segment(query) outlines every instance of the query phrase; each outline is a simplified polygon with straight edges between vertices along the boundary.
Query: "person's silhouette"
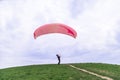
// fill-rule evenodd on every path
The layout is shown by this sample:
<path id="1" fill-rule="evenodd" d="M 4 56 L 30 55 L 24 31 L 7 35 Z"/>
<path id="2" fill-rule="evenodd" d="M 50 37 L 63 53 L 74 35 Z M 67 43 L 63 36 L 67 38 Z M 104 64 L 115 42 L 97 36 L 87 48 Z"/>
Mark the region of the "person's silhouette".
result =
<path id="1" fill-rule="evenodd" d="M 61 56 L 58 54 L 56 54 L 56 55 L 58 59 L 58 65 L 59 65 L 61 60 L 60 59 Z"/>

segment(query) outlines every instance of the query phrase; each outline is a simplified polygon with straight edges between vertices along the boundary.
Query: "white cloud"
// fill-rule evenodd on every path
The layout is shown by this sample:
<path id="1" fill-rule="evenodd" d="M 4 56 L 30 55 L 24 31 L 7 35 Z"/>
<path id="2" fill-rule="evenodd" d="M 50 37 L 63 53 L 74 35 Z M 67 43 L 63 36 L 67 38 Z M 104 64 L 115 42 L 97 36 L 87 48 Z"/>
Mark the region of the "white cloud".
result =
<path id="1" fill-rule="evenodd" d="M 50 63 L 55 63 L 55 56 L 54 56 L 57 52 L 61 52 L 63 61 L 63 63 L 68 62 L 86 62 L 93 61 L 115 63 L 120 64 L 119 62 L 119 58 L 116 59 L 118 60 L 111 60 L 120 55 L 117 53 L 119 52 L 118 48 L 113 48 L 113 46 L 112 45 L 119 47 L 117 38 L 115 37 L 119 37 L 118 34 L 119 30 L 118 23 L 120 16 L 119 6 L 120 2 L 119 0 L 113 1 L 115 0 L 105 0 L 107 1 L 100 0 L 96 1 L 86 0 L 85 1 L 79 0 L 51 0 L 53 1 L 46 0 L 40 1 L 42 0 L 27 0 L 11 1 L 5 0 L 7 1 L 1 1 L 0 4 L 0 37 L 0 55 L 2 62 L 0 62 L 0 66 L 4 66 L 5 67 L 9 66 L 22 65 L 22 61 L 24 64 L 47 63 L 49 59 Z M 73 39 L 68 36 L 63 35 L 59 34 L 56 34 L 44 36 L 41 37 L 36 40 L 33 39 L 33 33 L 35 29 L 39 26 L 47 23 L 51 23 L 52 22 L 57 22 L 64 23 L 70 26 L 75 29 L 78 33 L 78 36 L 76 40 Z M 108 54 L 109 53 L 110 53 L 108 57 L 106 59 L 101 57 L 102 56 L 107 56 Z"/>
<path id="2" fill-rule="evenodd" d="M 115 1 L 111 0 L 112 1 L 100 1 L 96 2 L 96 5 L 90 9 L 83 12 L 85 13 L 81 15 L 78 15 L 77 22 L 75 22 L 80 24 L 79 31 L 80 29 L 79 35 L 81 36 L 78 36 L 83 38 L 80 38 L 81 42 L 79 43 L 83 43 L 83 44 L 85 47 L 85 49 L 88 45 L 88 48 L 107 47 L 106 45 L 110 43 L 116 43 L 115 37 L 116 33 L 115 30 L 116 32 L 117 26 L 116 28 L 116 23 L 119 18 L 119 12 L 120 14 L 119 7 L 119 3 L 120 3 L 119 1 Z M 85 45 L 86 42 L 86 47 Z"/>

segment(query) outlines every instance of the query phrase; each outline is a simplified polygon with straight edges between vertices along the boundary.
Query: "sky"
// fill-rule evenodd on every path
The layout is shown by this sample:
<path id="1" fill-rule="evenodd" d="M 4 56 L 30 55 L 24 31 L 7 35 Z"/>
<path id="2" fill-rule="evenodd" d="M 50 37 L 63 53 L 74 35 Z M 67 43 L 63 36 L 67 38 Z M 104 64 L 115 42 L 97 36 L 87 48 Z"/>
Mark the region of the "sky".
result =
<path id="1" fill-rule="evenodd" d="M 120 64 L 120 10 L 120 0 L 0 0 L 0 68 L 6 68 L 10 67 L 28 65 L 49 64 L 56 64 L 57 62 L 56 54 L 59 53 L 61 56 L 61 63 L 95 63 L 99 63 Z M 34 30 L 40 26 L 49 23 L 60 23 L 65 24 L 71 27 L 76 30 L 77 34 L 77 38 L 75 39 L 69 36 L 61 34 L 51 34 L 42 36 L 35 40 L 33 37 Z"/>

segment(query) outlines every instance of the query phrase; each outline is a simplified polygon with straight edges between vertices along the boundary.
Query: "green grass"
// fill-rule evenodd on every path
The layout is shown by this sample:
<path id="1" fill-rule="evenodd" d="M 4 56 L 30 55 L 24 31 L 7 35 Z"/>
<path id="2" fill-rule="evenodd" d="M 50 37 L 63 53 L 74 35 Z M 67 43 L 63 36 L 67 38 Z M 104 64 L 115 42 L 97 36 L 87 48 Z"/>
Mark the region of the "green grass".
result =
<path id="1" fill-rule="evenodd" d="M 96 73 L 106 76 L 113 78 L 115 80 L 120 80 L 120 65 L 104 64 L 100 63 L 83 63 L 79 64 L 73 64 L 74 66 L 82 68 Z"/>
<path id="2" fill-rule="evenodd" d="M 58 64 L 50 64 L 48 65 L 37 65 L 25 66 L 9 68 L 4 69 L 0 69 L 0 80 L 102 80 L 102 79 L 92 75 L 79 71 L 68 66 L 68 64 L 56 65 Z M 113 78 L 115 80 L 120 80 L 120 65 L 105 64 L 97 63 L 82 63 L 78 64 L 71 64 L 77 67 L 79 67 L 96 73 L 106 76 Z"/>
<path id="3" fill-rule="evenodd" d="M 72 68 L 65 64 L 59 65 L 52 64 L 50 65 L 35 65 L 27 66 L 17 67 L 11 68 L 1 69 L 0 72 L 0 80 L 103 80 L 95 76 L 82 72 Z"/>

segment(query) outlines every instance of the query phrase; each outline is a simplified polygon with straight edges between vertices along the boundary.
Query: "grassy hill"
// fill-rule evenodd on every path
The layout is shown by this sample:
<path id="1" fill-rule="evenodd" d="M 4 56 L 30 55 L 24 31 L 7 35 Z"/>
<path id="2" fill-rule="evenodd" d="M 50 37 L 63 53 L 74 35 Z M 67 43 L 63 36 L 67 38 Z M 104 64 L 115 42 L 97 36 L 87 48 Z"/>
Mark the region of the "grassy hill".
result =
<path id="1" fill-rule="evenodd" d="M 92 75 L 79 71 L 68 66 L 68 64 L 57 65 L 55 64 L 50 64 L 48 65 L 38 65 L 24 66 L 11 68 L 3 69 L 0 70 L 0 80 L 102 80 L 102 79 Z M 120 66 L 118 65 L 103 64 L 95 63 L 86 63 L 82 64 L 71 64 L 77 67 L 83 68 L 100 74 L 108 76 L 116 80 L 119 80 L 120 78 Z"/>
<path id="2" fill-rule="evenodd" d="M 115 80 L 120 80 L 120 65 L 104 64 L 100 63 L 83 63 L 79 64 L 74 64 L 74 66 L 82 68 L 96 73 L 106 76 L 113 78 Z"/>

